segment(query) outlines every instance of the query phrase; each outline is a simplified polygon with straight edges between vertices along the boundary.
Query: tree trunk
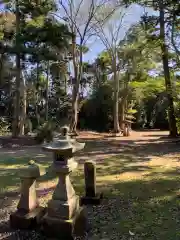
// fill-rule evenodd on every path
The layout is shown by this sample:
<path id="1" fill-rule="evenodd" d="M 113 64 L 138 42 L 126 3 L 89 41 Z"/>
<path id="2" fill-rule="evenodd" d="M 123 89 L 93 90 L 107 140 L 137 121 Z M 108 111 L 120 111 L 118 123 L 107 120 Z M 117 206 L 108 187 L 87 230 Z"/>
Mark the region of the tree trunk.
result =
<path id="1" fill-rule="evenodd" d="M 40 117 L 38 111 L 39 97 L 39 89 L 36 88 L 35 93 L 35 110 L 36 118 L 38 126 L 39 126 L 40 122 Z M 37 77 L 36 80 L 38 84 L 39 81 L 39 60 L 37 63 L 36 70 Z"/>
<path id="2" fill-rule="evenodd" d="M 65 72 L 64 77 L 64 88 L 65 94 L 67 97 L 67 93 L 68 79 L 67 74 Z"/>
<path id="3" fill-rule="evenodd" d="M 76 46 L 76 38 L 75 35 L 72 39 L 72 54 L 73 62 L 74 74 L 74 78 L 75 80 L 73 84 L 72 97 L 72 111 L 71 124 L 70 128 L 71 132 L 72 132 L 76 133 L 78 120 L 78 109 L 79 91 L 79 81 L 80 83 L 79 77 L 77 64 L 78 64 L 76 59 L 77 55 Z M 80 55 L 81 60 L 80 61 L 82 60 L 82 54 L 80 54 L 81 56 Z M 79 65 L 80 67 L 80 62 Z"/>
<path id="4" fill-rule="evenodd" d="M 123 91 L 123 93 L 121 97 L 120 108 L 120 128 L 123 129 L 124 129 L 125 123 L 124 121 L 127 120 L 126 117 L 126 115 L 128 111 L 128 103 L 127 99 L 128 97 L 129 91 L 128 87 L 129 89 L 130 75 L 128 71 L 126 72 L 127 78 L 127 80 L 125 77 L 125 80 L 121 81 L 121 88 Z"/>
<path id="5" fill-rule="evenodd" d="M 21 73 L 21 55 L 19 50 L 19 46 L 20 42 L 19 43 L 20 27 L 20 20 L 19 5 L 18 0 L 16 0 L 16 47 L 18 51 L 17 50 L 16 59 L 16 87 L 15 91 L 16 93 L 14 111 L 14 120 L 12 126 L 12 136 L 14 137 L 18 137 L 20 133 L 20 124 L 21 120 L 20 116 L 21 114 L 21 110 L 20 103 L 21 105 L 20 96 L 21 98 L 20 93 Z"/>
<path id="6" fill-rule="evenodd" d="M 78 121 L 78 96 L 77 91 L 74 87 L 73 89 L 72 104 L 72 117 L 71 124 L 70 128 L 71 132 L 76 133 L 76 130 L 78 129 L 76 129 Z"/>
<path id="7" fill-rule="evenodd" d="M 38 99 L 39 101 L 38 93 L 35 93 L 36 102 L 35 106 L 35 110 L 36 118 L 38 126 L 39 126 L 40 122 L 40 118 L 38 110 Z"/>
<path id="8" fill-rule="evenodd" d="M 168 50 L 165 39 L 165 15 L 163 5 L 163 1 L 161 1 L 160 8 L 160 36 L 161 42 L 162 58 L 164 73 L 165 81 L 165 85 L 169 103 L 168 114 L 169 126 L 170 136 L 172 137 L 176 137 L 177 135 L 177 130 L 175 114 L 174 108 L 174 104 L 172 92 L 172 86 L 170 77 L 170 73 L 168 61 Z"/>
<path id="9" fill-rule="evenodd" d="M 124 128 L 125 112 L 125 101 L 122 99 L 120 103 L 120 107 L 119 111 L 120 109 L 119 113 L 120 119 L 119 118 L 120 126 L 121 130 L 125 129 Z"/>
<path id="10" fill-rule="evenodd" d="M 46 98 L 45 113 L 45 120 L 48 121 L 48 106 L 49 100 L 48 102 L 49 94 L 49 62 L 48 60 L 47 67 L 47 72 L 46 87 Z"/>
<path id="11" fill-rule="evenodd" d="M 5 55 L 6 54 L 0 54 L 0 83 L 4 82 L 3 81 L 4 69 Z"/>
<path id="12" fill-rule="evenodd" d="M 115 133 L 119 133 L 120 132 L 119 119 L 119 80 L 117 76 L 116 62 L 116 58 L 114 58 L 112 62 L 112 66 L 114 77 L 114 115 L 113 113 L 114 121 L 114 129 L 113 129 Z"/>
<path id="13" fill-rule="evenodd" d="M 79 86 L 77 84 L 78 81 L 77 80 L 73 87 L 72 98 L 72 115 L 71 124 L 70 128 L 71 132 L 76 133 L 77 131 L 78 115 L 78 107 L 79 103 L 78 105 L 79 95 Z"/>
<path id="14" fill-rule="evenodd" d="M 26 100 L 27 95 L 26 90 L 26 84 L 25 77 L 22 73 L 22 80 L 21 95 L 21 108 L 22 106 L 21 113 L 20 129 L 20 135 L 24 135 L 24 131 L 26 120 L 26 114 L 27 100 L 26 102 L 27 98 Z"/>

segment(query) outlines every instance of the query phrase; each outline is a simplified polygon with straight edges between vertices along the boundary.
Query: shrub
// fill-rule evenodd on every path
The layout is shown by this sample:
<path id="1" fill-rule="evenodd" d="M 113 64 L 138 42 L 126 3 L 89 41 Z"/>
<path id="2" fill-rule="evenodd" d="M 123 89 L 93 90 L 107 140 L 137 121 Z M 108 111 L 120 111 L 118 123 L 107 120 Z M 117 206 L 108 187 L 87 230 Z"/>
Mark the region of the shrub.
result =
<path id="1" fill-rule="evenodd" d="M 0 135 L 7 135 L 9 133 L 9 129 L 10 125 L 6 118 L 2 117 L 0 117 Z"/>
<path id="2" fill-rule="evenodd" d="M 44 141 L 49 142 L 53 140 L 53 138 L 54 124 L 51 122 L 45 122 L 43 125 L 38 128 L 36 137 L 35 138 L 38 143 L 43 143 Z"/>

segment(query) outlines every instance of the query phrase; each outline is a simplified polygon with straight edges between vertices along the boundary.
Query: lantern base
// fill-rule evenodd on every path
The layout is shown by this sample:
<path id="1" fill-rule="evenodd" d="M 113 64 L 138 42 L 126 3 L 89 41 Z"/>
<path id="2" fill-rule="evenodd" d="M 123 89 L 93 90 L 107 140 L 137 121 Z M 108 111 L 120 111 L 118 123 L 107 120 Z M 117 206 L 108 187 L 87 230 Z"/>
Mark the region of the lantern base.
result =
<path id="1" fill-rule="evenodd" d="M 42 220 L 42 228 L 44 235 L 48 237 L 57 238 L 60 240 L 65 240 L 63 239 L 69 240 L 73 240 L 75 236 L 84 239 L 83 237 L 86 237 L 87 233 L 87 221 L 86 212 L 84 208 L 80 207 L 73 218 L 69 220 L 63 220 L 58 218 L 50 217 L 49 217 L 47 213 Z"/>
<path id="2" fill-rule="evenodd" d="M 92 197 L 88 196 L 81 197 L 80 202 L 80 206 L 85 205 L 98 205 L 100 204 L 103 197 L 103 194 L 101 193 L 99 194 L 97 194 L 96 197 Z"/>
<path id="3" fill-rule="evenodd" d="M 10 215 L 10 226 L 15 229 L 26 229 L 28 230 L 36 228 L 39 224 L 41 219 L 44 215 L 46 211 L 46 209 L 42 207 L 38 207 L 34 209 L 31 212 L 27 213 L 21 212 L 23 211 L 18 210 L 14 213 Z"/>

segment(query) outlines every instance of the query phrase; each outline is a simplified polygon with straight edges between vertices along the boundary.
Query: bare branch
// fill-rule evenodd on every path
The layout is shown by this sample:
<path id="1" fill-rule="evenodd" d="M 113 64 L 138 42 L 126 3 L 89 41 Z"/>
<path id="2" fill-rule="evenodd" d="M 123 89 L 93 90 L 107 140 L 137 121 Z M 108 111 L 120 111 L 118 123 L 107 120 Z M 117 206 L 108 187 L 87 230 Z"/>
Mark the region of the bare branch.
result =
<path id="1" fill-rule="evenodd" d="M 108 38 L 105 33 L 103 28 L 100 24 L 99 29 L 95 29 L 97 35 L 102 42 L 106 48 L 107 49 L 111 49 L 111 45 Z"/>
<path id="2" fill-rule="evenodd" d="M 101 24 L 101 23 L 96 25 L 95 30 L 96 33 L 99 38 L 104 45 L 107 51 L 108 50 L 112 55 L 112 57 L 116 57 L 117 53 L 117 50 L 120 38 L 119 40 L 119 36 L 121 28 L 122 30 L 124 15 L 125 17 L 125 12 L 123 11 L 116 13 L 118 14 L 118 18 L 116 19 L 114 18 L 115 16 L 116 11 L 114 11 L 114 13 L 111 18 L 108 19 L 106 23 Z"/>
<path id="3" fill-rule="evenodd" d="M 123 20 L 124 18 L 126 13 L 125 12 L 121 14 L 123 15 L 120 17 L 120 20 L 118 28 L 117 27 L 116 31 L 114 35 L 115 35 L 114 39 L 116 43 L 117 42 L 119 35 L 120 30 L 122 26 Z"/>
<path id="4" fill-rule="evenodd" d="M 88 41 L 85 39 L 87 35 L 92 35 L 93 29 L 94 31 L 94 26 L 101 23 L 106 22 L 109 18 L 116 10 L 118 6 L 117 2 L 110 9 L 103 18 L 99 19 L 97 17 L 98 14 L 101 10 L 104 5 L 112 4 L 110 0 L 100 0 L 102 1 L 96 0 L 91 0 L 90 4 L 88 4 L 90 2 L 87 0 L 87 4 L 86 5 L 86 0 L 80 0 L 80 1 L 77 5 L 77 7 L 74 6 L 74 1 L 72 0 L 68 0 L 68 5 L 65 0 L 59 0 L 59 3 L 63 10 L 65 14 L 65 17 L 70 26 L 69 26 L 72 30 L 72 24 L 75 29 L 77 33 L 79 38 L 80 38 L 80 44 L 85 44 L 83 43 Z M 82 7 L 87 7 L 85 6 L 89 5 L 88 10 L 87 16 L 83 15 L 81 21 L 82 19 L 82 23 L 78 21 L 81 17 L 81 11 L 84 15 L 85 14 L 83 9 L 82 11 Z M 58 17 L 63 20 L 63 17 L 57 15 L 59 14 L 55 13 L 56 17 Z"/>
<path id="5" fill-rule="evenodd" d="M 87 30 L 90 23 L 94 15 L 94 11 L 95 7 L 94 4 L 94 0 L 92 0 L 90 8 L 90 10 L 89 14 L 88 19 L 85 26 L 82 38 L 81 39 L 82 44 L 83 43 Z"/>
<path id="6" fill-rule="evenodd" d="M 75 20 L 76 18 L 77 17 L 80 10 L 82 4 L 84 0 L 81 0 L 79 4 L 75 15 Z"/>
<path id="7" fill-rule="evenodd" d="M 89 31 L 95 30 L 93 29 L 97 26 L 95 25 L 101 24 L 102 26 L 107 22 L 110 17 L 112 17 L 112 16 L 115 12 L 117 9 L 117 7 L 120 7 L 118 6 L 120 5 L 116 6 L 116 8 L 113 8 L 111 12 L 103 19 L 103 22 L 101 19 L 101 21 L 97 19 L 95 15 L 94 16 L 95 20 L 96 20 L 94 24 L 93 23 L 89 29 Z"/>

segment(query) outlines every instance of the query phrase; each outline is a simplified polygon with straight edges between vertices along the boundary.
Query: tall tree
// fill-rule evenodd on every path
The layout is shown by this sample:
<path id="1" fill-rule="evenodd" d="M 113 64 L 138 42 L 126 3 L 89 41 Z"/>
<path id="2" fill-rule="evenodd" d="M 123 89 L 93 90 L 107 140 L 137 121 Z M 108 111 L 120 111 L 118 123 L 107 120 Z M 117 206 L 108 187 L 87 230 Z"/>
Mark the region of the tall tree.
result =
<path id="1" fill-rule="evenodd" d="M 160 0 L 159 3 L 159 14 L 160 32 L 161 47 L 162 53 L 162 59 L 164 71 L 165 83 L 167 93 L 169 104 L 168 115 L 170 132 L 170 136 L 175 137 L 177 136 L 177 130 L 175 114 L 174 106 L 173 93 L 171 80 L 169 64 L 168 53 L 168 47 L 166 43 L 166 37 L 165 30 L 166 32 L 165 25 L 165 9 L 163 0 Z"/>
<path id="2" fill-rule="evenodd" d="M 47 5 L 47 1 L 42 0 L 38 2 L 34 1 L 29 2 L 21 0 L 15 0 L 15 2 L 8 2 L 7 7 L 16 17 L 16 22 L 15 37 L 16 41 L 8 45 L 7 46 L 6 42 L 1 50 L 8 53 L 16 55 L 16 100 L 14 117 L 13 132 L 13 136 L 18 136 L 19 134 L 23 134 L 23 128 L 26 116 L 25 110 L 26 106 L 25 101 L 26 92 L 25 87 L 22 88 L 25 79 L 23 79 L 22 74 L 23 66 L 26 61 L 29 60 L 29 56 L 37 57 L 38 62 L 42 60 L 57 60 L 63 56 L 61 51 L 65 50 L 68 44 L 68 38 L 70 34 L 67 28 L 64 24 L 57 22 L 55 19 L 49 18 L 49 12 L 55 10 L 55 6 L 54 1 L 50 0 Z"/>
<path id="3" fill-rule="evenodd" d="M 175 137 L 177 136 L 177 129 L 176 122 L 172 91 L 173 93 L 169 64 L 169 50 L 167 42 L 167 27 L 166 29 L 167 24 L 171 25 L 174 23 L 174 19 L 172 17 L 172 13 L 176 12 L 179 8 L 179 4 L 178 3 L 171 0 L 165 1 L 166 0 L 150 1 L 138 0 L 132 1 L 128 1 L 124 0 L 125 4 L 130 4 L 133 2 L 137 3 L 146 7 L 150 7 L 159 12 L 159 16 L 148 16 L 146 13 L 143 17 L 143 20 L 146 26 L 147 26 L 151 25 L 151 29 L 153 25 L 154 27 L 154 31 L 151 31 L 151 40 L 155 42 L 160 44 L 161 50 L 161 54 L 163 66 L 165 82 L 166 89 L 168 97 L 169 106 L 168 111 L 168 116 L 169 124 L 170 136 Z M 159 23 L 159 36 L 157 33 L 157 27 Z"/>
<path id="4" fill-rule="evenodd" d="M 96 32 L 96 33 L 101 41 L 104 45 L 106 49 L 106 53 L 108 56 L 110 61 L 109 62 L 111 67 L 112 75 L 113 73 L 114 89 L 114 115 L 113 113 L 114 121 L 114 132 L 117 133 L 120 131 L 119 120 L 119 74 L 121 62 L 118 61 L 118 51 L 119 43 L 121 36 L 121 31 L 123 26 L 123 22 L 125 14 L 125 9 L 121 8 L 114 12 L 114 14 L 108 19 L 106 23 L 99 23 L 94 27 Z M 120 115 L 123 116 L 123 110 Z M 122 121 L 121 124 L 122 126 Z"/>
<path id="5" fill-rule="evenodd" d="M 155 47 L 153 43 L 148 41 L 144 27 L 139 23 L 132 26 L 128 30 L 124 39 L 120 41 L 118 51 L 118 57 L 122 63 L 121 68 L 122 73 L 121 74 L 121 84 L 124 84 L 121 88 L 120 95 L 121 102 L 120 107 L 124 108 L 124 118 L 132 120 L 132 114 L 130 117 L 129 111 L 133 111 L 128 109 L 130 105 L 130 109 L 134 100 L 134 88 L 132 88 L 132 84 L 137 83 L 136 87 L 137 86 L 146 81 L 150 78 L 150 72 L 157 73 L 162 71 L 158 61 L 162 61 L 160 55 L 161 51 L 159 46 Z M 140 96 L 136 101 L 138 102 L 140 100 Z"/>
<path id="6" fill-rule="evenodd" d="M 73 67 L 74 77 L 72 93 L 72 115 L 71 130 L 76 132 L 76 130 L 78 119 L 78 112 L 79 90 L 80 82 L 82 78 L 83 72 L 83 54 L 85 47 L 89 40 L 94 34 L 93 28 L 97 23 L 106 21 L 112 14 L 119 5 L 118 1 L 102 0 L 77 0 L 79 1 L 71 0 L 59 0 L 59 5 L 60 7 L 58 17 L 62 19 L 68 23 L 70 31 L 73 33 L 71 41 L 71 47 L 72 45 L 71 51 Z M 104 5 L 108 6 L 103 13 Z"/>

